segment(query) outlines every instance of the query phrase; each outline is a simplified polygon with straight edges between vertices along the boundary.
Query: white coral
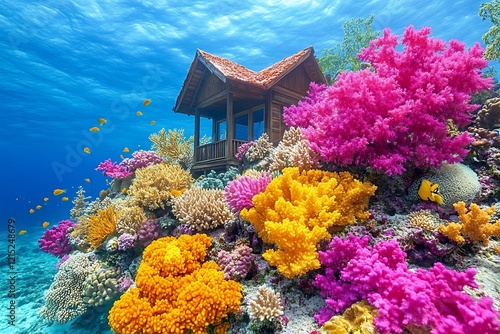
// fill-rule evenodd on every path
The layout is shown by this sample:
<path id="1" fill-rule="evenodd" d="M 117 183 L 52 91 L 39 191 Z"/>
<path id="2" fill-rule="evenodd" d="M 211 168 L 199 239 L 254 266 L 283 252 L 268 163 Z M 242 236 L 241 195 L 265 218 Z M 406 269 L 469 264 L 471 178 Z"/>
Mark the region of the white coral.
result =
<path id="1" fill-rule="evenodd" d="M 249 311 L 250 318 L 262 320 L 267 319 L 271 321 L 277 317 L 281 316 L 283 313 L 283 308 L 281 304 L 280 297 L 280 293 L 275 291 L 270 288 L 266 286 L 261 286 L 258 291 L 256 296 L 250 300 L 248 313 Z"/>

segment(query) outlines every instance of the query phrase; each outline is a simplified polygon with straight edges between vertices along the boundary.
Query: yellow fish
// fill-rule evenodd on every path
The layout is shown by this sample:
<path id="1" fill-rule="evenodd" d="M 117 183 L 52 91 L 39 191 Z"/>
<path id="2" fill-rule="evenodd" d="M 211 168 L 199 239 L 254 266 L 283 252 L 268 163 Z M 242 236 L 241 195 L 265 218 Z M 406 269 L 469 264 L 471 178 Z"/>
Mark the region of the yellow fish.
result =
<path id="1" fill-rule="evenodd" d="M 183 193 L 188 189 L 184 188 L 180 190 L 177 190 L 175 189 L 170 192 L 171 195 L 177 197 L 183 194 Z"/>
<path id="2" fill-rule="evenodd" d="M 41 205 L 37 205 L 36 208 L 38 210 L 42 208 L 42 206 Z"/>
<path id="3" fill-rule="evenodd" d="M 107 122 L 104 118 L 100 118 L 99 117 L 98 122 L 100 125 L 101 126 L 104 124 L 108 123 Z"/>
<path id="4" fill-rule="evenodd" d="M 45 201 L 43 202 L 46 202 L 50 199 L 47 197 L 46 196 L 43 200 Z"/>
<path id="5" fill-rule="evenodd" d="M 125 147 L 123 150 L 124 153 L 128 153 L 129 151 L 128 147 Z"/>
<path id="6" fill-rule="evenodd" d="M 136 112 L 137 116 L 142 116 L 142 112 L 140 111 L 138 111 Z"/>
<path id="7" fill-rule="evenodd" d="M 157 122 L 155 120 L 151 120 L 150 123 L 152 125 L 153 125 Z"/>
<path id="8" fill-rule="evenodd" d="M 90 149 L 87 147 L 86 146 L 83 150 L 85 153 L 90 154 Z"/>
<path id="9" fill-rule="evenodd" d="M 19 235 L 23 235 L 28 231 L 24 230 L 21 230 L 19 233 Z"/>
<path id="10" fill-rule="evenodd" d="M 96 132 L 100 131 L 98 127 L 91 127 L 90 130 L 92 132 Z"/>
<path id="11" fill-rule="evenodd" d="M 50 224 L 46 221 L 44 223 L 43 221 L 42 227 L 45 228 Z"/>
<path id="12" fill-rule="evenodd" d="M 123 159 L 124 159 L 124 157 L 121 153 L 120 158 Z"/>
<path id="13" fill-rule="evenodd" d="M 439 193 L 439 188 L 438 190 L 439 185 L 437 183 L 433 183 L 427 179 L 423 179 L 419 189 L 418 192 L 419 197 L 423 200 L 429 200 L 437 203 L 440 205 L 444 204 L 443 203 L 443 199 Z"/>
<path id="14" fill-rule="evenodd" d="M 62 197 L 61 200 L 63 201 L 67 201 L 70 199 L 67 197 Z"/>
<path id="15" fill-rule="evenodd" d="M 151 102 L 151 100 L 149 99 L 145 99 L 143 103 L 144 106 L 146 106 L 150 104 Z"/>
<path id="16" fill-rule="evenodd" d="M 91 181 L 90 178 L 85 178 L 84 180 L 88 183 L 92 182 Z"/>
<path id="17" fill-rule="evenodd" d="M 122 193 L 127 194 L 127 192 L 128 192 L 126 188 L 123 188 L 121 191 Z"/>
<path id="18" fill-rule="evenodd" d="M 64 189 L 56 189 L 53 191 L 53 195 L 57 196 L 62 194 L 66 192 L 66 190 Z"/>
<path id="19" fill-rule="evenodd" d="M 30 214 L 34 213 L 36 211 L 33 209 L 31 209 L 29 210 Z"/>

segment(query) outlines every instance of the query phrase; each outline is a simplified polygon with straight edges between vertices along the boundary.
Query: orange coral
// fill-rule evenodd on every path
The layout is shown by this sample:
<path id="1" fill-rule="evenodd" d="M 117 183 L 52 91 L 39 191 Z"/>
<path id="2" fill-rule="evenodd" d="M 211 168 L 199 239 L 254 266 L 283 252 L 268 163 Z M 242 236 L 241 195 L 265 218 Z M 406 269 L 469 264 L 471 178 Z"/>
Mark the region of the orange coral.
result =
<path id="1" fill-rule="evenodd" d="M 143 259 L 139 267 L 136 279 L 137 287 L 129 290 L 115 303 L 110 311 L 108 319 L 111 327 L 117 334 L 176 333 L 207 333 L 207 327 L 211 324 L 216 326 L 217 333 L 226 333 L 228 326 L 223 322 L 228 313 L 238 313 L 242 297 L 240 284 L 234 281 L 224 279 L 224 275 L 216 263 L 211 261 L 202 263 L 206 255 L 206 249 L 211 243 L 211 238 L 203 234 L 198 234 L 193 236 L 183 235 L 177 239 L 173 237 L 166 237 L 154 241 L 144 250 Z"/>
<path id="2" fill-rule="evenodd" d="M 305 170 L 301 172 L 297 167 L 283 169 L 283 174 L 272 180 L 264 192 L 258 194 L 252 198 L 253 207 L 249 209 L 243 209 L 240 214 L 242 218 L 250 221 L 264 242 L 276 244 L 278 250 L 267 250 L 262 256 L 272 265 L 277 266 L 280 273 L 289 278 L 303 274 L 310 270 L 319 268 L 320 265 L 316 248 L 320 240 L 331 238 L 328 230 L 334 226 L 343 226 L 354 223 L 358 219 L 366 219 L 369 213 L 365 211 L 370 196 L 374 194 L 377 187 L 369 183 L 357 180 L 348 172 L 337 173 L 319 170 Z"/>
<path id="3" fill-rule="evenodd" d="M 106 238 L 110 235 L 115 232 L 116 228 L 116 222 L 117 212 L 115 212 L 114 208 L 115 207 L 111 206 L 104 209 L 98 210 L 96 214 L 89 217 L 88 233 L 86 237 L 86 241 L 90 244 L 91 248 L 96 249 L 100 247 Z"/>
<path id="4" fill-rule="evenodd" d="M 489 244 L 489 236 L 500 236 L 500 220 L 498 220 L 494 223 L 490 223 L 491 215 L 495 212 L 496 208 L 493 206 L 488 208 L 482 209 L 475 203 L 471 203 L 468 210 L 464 202 L 458 202 L 453 204 L 455 209 L 459 215 L 458 219 L 462 223 L 450 223 L 446 226 L 441 224 L 439 227 L 439 231 L 454 241 L 461 243 L 465 241 L 465 236 L 473 242 L 481 241 L 485 247 Z"/>

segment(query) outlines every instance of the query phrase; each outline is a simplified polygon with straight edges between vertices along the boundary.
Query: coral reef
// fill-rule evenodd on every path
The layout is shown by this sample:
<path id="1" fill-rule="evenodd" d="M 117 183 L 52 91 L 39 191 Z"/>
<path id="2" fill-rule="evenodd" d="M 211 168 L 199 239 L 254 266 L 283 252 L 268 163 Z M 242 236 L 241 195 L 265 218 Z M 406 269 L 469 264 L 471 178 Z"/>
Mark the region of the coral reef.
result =
<path id="1" fill-rule="evenodd" d="M 199 179 L 197 179 L 193 185 L 199 187 L 206 189 L 218 189 L 222 190 L 226 187 L 228 183 L 236 178 L 240 174 L 237 168 L 231 166 L 226 172 L 218 174 L 213 170 L 205 176 L 202 175 Z"/>
<path id="2" fill-rule="evenodd" d="M 281 304 L 280 293 L 275 291 L 267 286 L 260 286 L 256 296 L 253 297 L 248 304 L 248 312 L 251 319 L 257 319 L 262 320 L 266 319 L 272 321 L 283 314 L 283 308 Z"/>
<path id="3" fill-rule="evenodd" d="M 143 221 L 139 229 L 136 234 L 138 242 L 145 247 L 149 245 L 153 240 L 157 239 L 160 235 L 160 223 L 158 219 L 152 219 Z"/>
<path id="4" fill-rule="evenodd" d="M 225 201 L 232 212 L 238 215 L 243 208 L 249 209 L 253 206 L 252 201 L 253 196 L 265 190 L 267 186 L 271 181 L 271 175 L 267 172 L 266 172 L 255 178 L 245 175 L 229 182 L 224 190 Z"/>
<path id="5" fill-rule="evenodd" d="M 118 296 L 118 286 L 116 277 L 118 276 L 119 270 L 111 268 L 106 269 L 102 269 L 98 272 L 94 272 L 88 275 L 83 284 L 82 297 L 83 303 L 87 305 L 87 307 L 96 307 L 104 304 L 105 302 L 112 301 Z"/>
<path id="6" fill-rule="evenodd" d="M 99 171 L 103 171 L 103 175 L 108 176 L 114 179 L 124 179 L 132 175 L 133 173 L 131 172 L 125 167 L 111 161 L 111 159 L 108 159 L 103 162 L 99 163 L 95 170 Z"/>
<path id="7" fill-rule="evenodd" d="M 139 150 L 132 153 L 132 158 L 126 158 L 121 161 L 119 165 L 126 167 L 128 171 L 133 172 L 138 169 L 141 168 L 160 163 L 164 160 L 155 153 L 157 152 L 151 151 Z"/>
<path id="8" fill-rule="evenodd" d="M 189 331 L 196 333 L 206 333 L 208 325 L 223 326 L 227 331 L 227 325 L 223 325 L 224 319 L 228 314 L 238 312 L 242 296 L 240 291 L 241 287 L 237 282 L 224 279 L 222 270 L 213 262 L 203 262 L 206 255 L 206 249 L 211 243 L 211 238 L 205 235 L 199 234 L 192 236 L 183 235 L 177 239 L 173 237 L 166 237 L 154 241 L 145 249 L 136 279 L 136 287 L 131 288 L 115 302 L 109 313 L 109 324 L 116 334 L 140 333 L 183 333 Z"/>
<path id="9" fill-rule="evenodd" d="M 54 226 L 50 229 L 46 230 L 40 239 L 38 239 L 39 248 L 43 251 L 47 253 L 52 254 L 58 257 L 62 257 L 69 254 L 71 252 L 72 248 L 69 242 L 68 236 L 68 229 L 74 227 L 75 223 L 69 220 L 63 220 L 58 223 L 58 225 Z"/>
<path id="10" fill-rule="evenodd" d="M 178 165 L 165 163 L 161 163 L 136 170 L 136 176 L 128 192 L 138 206 L 152 210 L 160 208 L 165 209 L 167 202 L 171 197 L 171 191 L 189 187 L 193 181 L 191 174 Z"/>
<path id="11" fill-rule="evenodd" d="M 318 154 L 311 149 L 310 144 L 306 137 L 303 134 L 301 129 L 297 127 L 292 127 L 284 131 L 282 140 L 279 143 L 277 147 L 272 150 L 268 158 L 269 162 L 269 171 L 280 171 L 287 167 L 297 167 L 301 170 L 306 170 L 320 167 L 318 162 L 319 158 Z"/>
<path id="12" fill-rule="evenodd" d="M 133 248 L 135 245 L 135 241 L 137 240 L 137 236 L 135 234 L 133 235 L 128 233 L 124 233 L 118 237 L 117 240 L 117 249 L 121 251 L 125 251 L 130 248 Z"/>
<path id="13" fill-rule="evenodd" d="M 117 214 L 115 211 L 113 205 L 107 208 L 102 210 L 98 210 L 97 214 L 88 216 L 88 228 L 86 238 L 85 238 L 88 243 L 92 249 L 96 249 L 100 247 L 107 237 L 115 232 L 116 228 L 116 222 Z"/>
<path id="14" fill-rule="evenodd" d="M 138 206 L 125 206 L 120 208 L 120 212 L 118 216 L 116 225 L 116 229 L 119 234 L 127 233 L 132 234 L 136 234 L 136 232 L 140 227 L 142 222 L 148 219 L 148 217 L 142 208 Z"/>
<path id="15" fill-rule="evenodd" d="M 77 192 L 76 191 L 77 196 L 74 198 L 72 202 L 74 206 L 70 211 L 70 216 L 72 220 L 78 220 L 79 217 L 84 215 L 85 213 L 85 207 L 89 204 L 86 200 L 91 198 L 91 196 L 85 196 L 85 191 L 82 186 L 79 186 Z"/>
<path id="16" fill-rule="evenodd" d="M 475 203 L 470 204 L 469 209 L 466 208 L 466 204 L 463 202 L 458 202 L 453 205 L 459 215 L 458 218 L 461 223 L 455 223 L 451 222 L 446 225 L 439 225 L 439 231 L 454 241 L 460 243 L 465 242 L 465 236 L 472 242 L 482 242 L 485 247 L 489 244 L 489 237 L 493 236 L 500 237 L 500 220 L 498 220 L 494 223 L 490 223 L 491 216 L 497 208 L 493 207 L 482 209 Z"/>
<path id="17" fill-rule="evenodd" d="M 224 224 L 227 221 L 233 217 L 227 205 L 224 201 L 224 192 L 221 190 L 212 190 L 195 187 L 192 187 L 185 192 L 180 196 L 172 200 L 173 204 L 172 211 L 176 218 L 181 222 L 199 231 L 204 230 L 212 229 Z"/>
<path id="18" fill-rule="evenodd" d="M 395 240 L 383 241 L 368 247 L 369 236 L 361 238 L 352 235 L 345 239 L 334 237 L 330 244 L 329 249 L 320 253 L 320 261 L 327 268 L 324 275 L 317 275 L 314 284 L 322 290 L 322 295 L 326 297 L 326 306 L 315 317 L 321 325 L 331 318 L 335 313 L 342 312 L 354 303 L 364 298 L 377 309 L 377 314 L 374 320 L 377 330 L 381 333 L 402 333 L 404 328 L 410 325 L 422 328 L 431 327 L 434 334 L 443 334 L 452 332 L 467 333 L 477 332 L 493 334 L 500 330 L 500 312 L 494 309 L 492 299 L 483 296 L 478 301 L 463 291 L 464 287 L 478 288 L 474 278 L 476 271 L 471 268 L 462 273 L 447 269 L 438 261 L 430 270 L 418 269 L 414 272 L 408 268 L 405 261 L 406 255 Z"/>
<path id="19" fill-rule="evenodd" d="M 320 264 L 316 248 L 320 241 L 330 237 L 328 229 L 334 226 L 343 226 L 354 223 L 358 219 L 367 219 L 369 214 L 366 210 L 370 196 L 374 194 L 376 187 L 367 182 L 363 183 L 355 179 L 347 172 L 336 173 L 317 170 L 301 171 L 296 167 L 284 169 L 282 175 L 272 180 L 265 191 L 252 197 L 253 207 L 249 209 L 244 209 L 239 213 L 242 218 L 250 221 L 263 241 L 277 245 L 277 250 L 269 249 L 262 256 L 272 265 L 277 266 L 279 272 L 287 278 L 298 276 L 303 274 L 310 270 L 319 268 Z"/>
<path id="20" fill-rule="evenodd" d="M 341 166 L 356 166 L 369 167 L 391 175 L 401 175 L 410 165 L 420 168 L 439 167 L 445 161 L 452 163 L 461 161 L 469 151 L 464 147 L 473 140 L 467 132 L 452 136 L 448 133 L 448 119 L 460 128 L 468 125 L 472 113 L 478 106 L 469 104 L 471 94 L 492 87 L 492 78 L 481 78 L 481 69 L 487 66 L 487 62 L 482 56 L 482 48 L 477 44 L 466 51 L 464 43 L 453 40 L 447 45 L 444 41 L 429 37 L 431 29 L 427 27 L 417 30 L 410 26 L 405 29 L 401 41 L 403 47 L 399 50 L 398 37 L 385 28 L 383 35 L 370 43 L 369 47 L 362 50 L 358 57 L 370 64 L 370 68 L 355 72 L 342 72 L 332 86 L 318 86 L 312 82 L 307 98 L 296 105 L 284 109 L 283 117 L 287 125 L 302 128 L 314 151 L 320 154 L 322 160 Z"/>
<path id="21" fill-rule="evenodd" d="M 65 323 L 73 319 L 82 314 L 87 310 L 82 295 L 84 283 L 88 276 L 96 269 L 96 265 L 89 260 L 86 254 L 79 253 L 73 255 L 66 261 L 60 265 L 59 270 L 55 276 L 54 281 L 45 295 L 45 304 L 40 310 L 40 316 L 48 320 L 58 323 Z"/>
<path id="22" fill-rule="evenodd" d="M 500 129 L 500 97 L 495 97 L 486 101 L 482 107 L 477 113 L 475 122 L 478 127 L 489 130 Z"/>
<path id="23" fill-rule="evenodd" d="M 373 321 L 373 315 L 376 309 L 364 300 L 355 303 L 345 310 L 342 315 L 333 316 L 331 319 L 324 323 L 320 330 L 320 334 L 370 334 L 377 333 Z"/>
<path id="24" fill-rule="evenodd" d="M 223 249 L 218 252 L 217 257 L 217 264 L 221 267 L 224 272 L 224 278 L 238 281 L 244 279 L 252 267 L 254 260 L 254 256 L 252 253 L 252 248 L 246 245 L 239 245 L 229 252 Z"/>
<path id="25" fill-rule="evenodd" d="M 155 149 L 158 156 L 164 157 L 166 162 L 181 165 L 184 169 L 189 169 L 193 162 L 193 143 L 194 137 L 192 136 L 186 140 L 183 129 L 168 130 L 168 134 L 163 127 L 158 134 L 151 134 L 149 137 L 150 141 L 153 142 L 151 149 Z"/>
<path id="26" fill-rule="evenodd" d="M 452 204 L 460 201 L 471 202 L 478 193 L 481 187 L 476 173 L 466 165 L 460 163 L 452 164 L 443 163 L 439 169 L 427 173 L 412 184 L 408 190 L 408 198 L 411 200 L 417 200 L 418 196 L 417 193 L 423 179 L 426 179 L 434 183 L 439 185 L 439 193 L 443 199 L 443 205 L 451 207 Z"/>

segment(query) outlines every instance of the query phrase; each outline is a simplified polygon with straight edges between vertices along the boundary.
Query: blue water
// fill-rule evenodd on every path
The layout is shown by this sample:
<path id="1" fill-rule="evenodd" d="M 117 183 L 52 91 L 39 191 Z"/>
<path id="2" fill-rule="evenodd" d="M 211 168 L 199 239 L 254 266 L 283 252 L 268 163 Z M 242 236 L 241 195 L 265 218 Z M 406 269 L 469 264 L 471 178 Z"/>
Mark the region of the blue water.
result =
<path id="1" fill-rule="evenodd" d="M 44 220 L 54 224 L 68 217 L 72 204 L 51 195 L 54 188 L 67 189 L 67 195 L 71 200 L 79 185 L 83 185 L 88 195 L 97 196 L 99 190 L 106 188 L 105 178 L 93 168 L 107 157 L 119 162 L 124 146 L 132 152 L 138 148 L 147 149 L 151 146 L 148 135 L 161 129 L 184 128 L 187 136 L 193 134 L 193 118 L 173 113 L 172 109 L 197 48 L 235 61 L 253 70 L 260 70 L 311 45 L 319 56 L 322 50 L 341 42 L 343 35 L 341 27 L 346 20 L 375 14 L 374 29 L 381 31 L 386 26 L 399 35 L 410 23 L 416 27 L 429 26 L 433 29 L 432 35 L 445 40 L 458 39 L 469 45 L 479 42 L 491 23 L 481 21 L 478 15 L 479 2 L 467 0 L 447 1 L 441 0 L 425 6 L 421 0 L 372 0 L 361 5 L 352 1 L 278 1 L 195 1 L 94 1 L 33 1 L 5 0 L 0 3 L 0 74 L 1 127 L 0 144 L 2 176 L 0 186 L 0 221 L 6 226 L 8 217 L 16 218 L 18 231 L 26 228 L 27 234 L 18 237 L 18 243 L 23 246 L 19 261 L 26 269 L 32 263 L 52 262 L 46 265 L 47 277 L 53 277 L 53 259 L 36 250 L 36 239 L 42 235 L 41 225 Z M 51 280 L 35 285 L 26 285 L 31 291 L 33 299 L 39 301 Z M 108 123 L 99 134 L 88 132 L 102 116 Z M 142 107 L 141 102 L 147 98 L 153 100 L 148 107 Z M 43 207 L 30 215 L 29 210 L 39 204 Z M 82 152 L 85 145 L 91 149 L 90 156 Z M 134 114 L 138 109 L 143 112 L 142 118 Z M 209 125 L 204 124 L 202 128 L 208 134 Z M 28 318 L 24 321 L 39 321 Z"/>

